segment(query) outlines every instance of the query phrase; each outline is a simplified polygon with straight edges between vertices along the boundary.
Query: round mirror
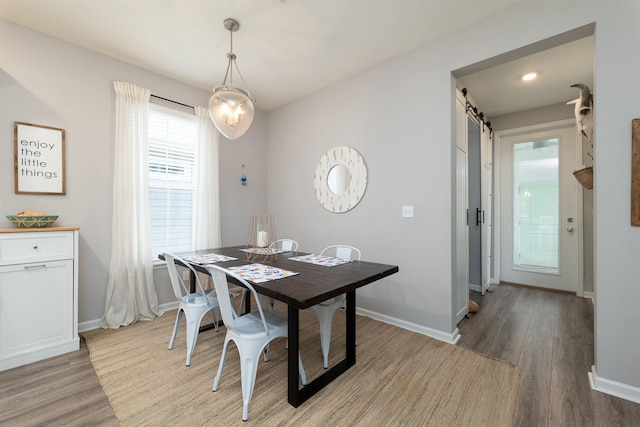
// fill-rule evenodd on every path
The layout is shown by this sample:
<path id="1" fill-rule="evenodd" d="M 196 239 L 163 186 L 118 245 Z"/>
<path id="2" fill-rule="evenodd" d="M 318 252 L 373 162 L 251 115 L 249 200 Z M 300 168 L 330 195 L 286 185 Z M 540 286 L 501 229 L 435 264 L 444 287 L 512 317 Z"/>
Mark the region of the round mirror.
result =
<path id="1" fill-rule="evenodd" d="M 339 146 L 331 149 L 324 154 L 317 165 L 314 177 L 314 186 L 317 199 L 325 209 L 337 213 L 347 212 L 356 206 L 361 199 L 365 191 L 367 183 L 367 169 L 362 157 L 355 149 L 345 146 Z"/>
<path id="2" fill-rule="evenodd" d="M 350 180 L 350 173 L 348 168 L 344 164 L 340 164 L 333 167 L 329 172 L 327 178 L 327 185 L 329 189 L 332 193 L 336 195 L 340 195 L 348 189 Z"/>

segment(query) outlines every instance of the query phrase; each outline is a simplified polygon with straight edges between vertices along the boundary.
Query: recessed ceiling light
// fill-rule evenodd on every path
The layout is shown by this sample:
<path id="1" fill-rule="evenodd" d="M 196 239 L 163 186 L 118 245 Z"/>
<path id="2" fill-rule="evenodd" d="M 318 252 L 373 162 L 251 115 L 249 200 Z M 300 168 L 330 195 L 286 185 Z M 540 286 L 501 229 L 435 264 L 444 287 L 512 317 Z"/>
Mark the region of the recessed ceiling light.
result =
<path id="1" fill-rule="evenodd" d="M 521 79 L 524 81 L 529 81 L 534 79 L 537 77 L 537 73 L 533 72 L 531 72 L 524 75 L 523 75 Z"/>

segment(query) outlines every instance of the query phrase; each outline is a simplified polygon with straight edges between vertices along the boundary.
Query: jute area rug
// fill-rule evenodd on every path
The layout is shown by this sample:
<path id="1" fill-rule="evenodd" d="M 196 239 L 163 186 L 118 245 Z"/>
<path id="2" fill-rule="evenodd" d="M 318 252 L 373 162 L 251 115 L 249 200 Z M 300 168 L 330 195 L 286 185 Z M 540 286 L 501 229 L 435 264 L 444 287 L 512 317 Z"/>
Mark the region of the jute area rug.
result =
<path id="1" fill-rule="evenodd" d="M 200 333 L 190 367 L 185 366 L 186 348 L 184 322 L 172 351 L 167 348 L 177 312 L 171 311 L 150 322 L 141 322 L 115 330 L 96 330 L 83 333 L 94 368 L 117 417 L 123 426 L 231 426 L 235 425 L 278 426 L 511 426 L 519 384 L 519 372 L 517 366 L 362 316 L 357 316 L 357 361 L 355 366 L 299 407 L 295 409 L 287 403 L 287 359 L 285 338 L 271 344 L 268 362 L 260 361 L 247 424 L 242 422 L 242 402 L 238 352 L 231 343 L 219 389 L 213 393 L 212 384 L 220 359 L 225 332 L 225 327 Z M 310 309 L 300 314 L 301 354 L 309 380 L 323 372 L 317 319 Z M 330 365 L 344 358 L 344 312 L 339 310 L 334 319 L 330 357 Z"/>

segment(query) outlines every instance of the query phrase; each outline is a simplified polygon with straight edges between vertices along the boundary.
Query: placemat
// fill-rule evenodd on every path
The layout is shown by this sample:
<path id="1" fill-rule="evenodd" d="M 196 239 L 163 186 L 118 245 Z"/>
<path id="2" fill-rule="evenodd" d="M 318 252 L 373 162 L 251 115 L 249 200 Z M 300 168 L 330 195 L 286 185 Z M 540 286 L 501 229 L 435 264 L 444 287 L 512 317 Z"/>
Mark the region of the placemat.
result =
<path id="1" fill-rule="evenodd" d="M 237 258 L 230 257 L 228 256 L 212 253 L 206 254 L 189 256 L 182 258 L 189 262 L 202 265 L 223 262 L 227 261 L 236 260 Z"/>
<path id="2" fill-rule="evenodd" d="M 254 263 L 255 264 L 250 264 L 241 266 L 231 267 L 229 269 L 244 279 L 256 283 L 263 283 L 268 281 L 275 280 L 295 275 L 299 274 L 298 273 L 266 265 Z"/>
<path id="3" fill-rule="evenodd" d="M 352 261 L 351 259 L 334 257 L 313 254 L 298 256 L 290 258 L 292 260 L 320 265 L 329 267 L 344 264 Z"/>

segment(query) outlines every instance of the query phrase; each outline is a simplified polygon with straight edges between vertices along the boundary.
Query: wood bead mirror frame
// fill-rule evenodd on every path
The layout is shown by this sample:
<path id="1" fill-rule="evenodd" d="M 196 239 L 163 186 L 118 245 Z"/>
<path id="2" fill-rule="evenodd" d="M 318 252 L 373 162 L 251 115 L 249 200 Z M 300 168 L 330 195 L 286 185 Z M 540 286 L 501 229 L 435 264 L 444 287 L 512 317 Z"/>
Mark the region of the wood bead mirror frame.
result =
<path id="1" fill-rule="evenodd" d="M 321 158 L 316 168 L 314 178 L 314 188 L 317 199 L 324 208 L 335 213 L 343 213 L 352 209 L 359 203 L 363 196 L 367 185 L 367 170 L 364 160 L 358 151 L 348 146 L 339 146 L 328 150 Z"/>

